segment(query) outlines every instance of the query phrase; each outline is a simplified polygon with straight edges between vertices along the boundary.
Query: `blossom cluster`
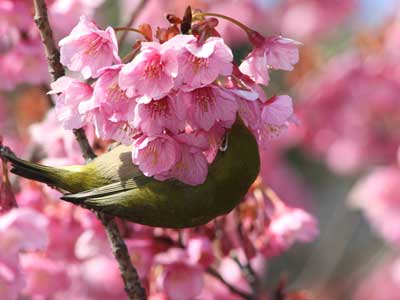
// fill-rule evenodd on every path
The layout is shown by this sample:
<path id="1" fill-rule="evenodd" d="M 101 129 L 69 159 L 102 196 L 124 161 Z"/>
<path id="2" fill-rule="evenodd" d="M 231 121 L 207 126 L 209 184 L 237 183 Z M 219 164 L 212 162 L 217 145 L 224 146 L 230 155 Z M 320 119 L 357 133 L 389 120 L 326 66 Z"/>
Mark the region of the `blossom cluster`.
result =
<path id="1" fill-rule="evenodd" d="M 119 57 L 115 31 L 110 27 L 103 30 L 83 16 L 70 34 L 59 42 L 62 62 L 70 71 L 79 72 L 83 79 L 92 79 L 92 83 L 65 76 L 52 83 L 52 93 L 60 95 L 56 98 L 56 115 L 66 129 L 78 128 L 93 123 L 98 137 L 133 145 L 132 160 L 145 175 L 161 180 L 174 178 L 191 185 L 203 184 L 207 175 L 208 164 L 212 163 L 223 135 L 234 123 L 238 113 L 244 122 L 253 132 L 261 147 L 267 145 L 269 140 L 279 135 L 294 120 L 291 97 L 284 95 L 267 98 L 261 86 L 269 83 L 269 69 L 291 70 L 298 59 L 298 42 L 279 36 L 265 38 L 249 29 L 247 33 L 255 47 L 239 66 L 234 63 L 232 52 L 214 27 L 219 23 L 212 18 L 194 22 L 191 34 L 183 34 L 178 31 L 158 30 L 154 38 L 150 28 L 145 39 L 135 44 L 133 50 L 133 59 L 126 61 Z"/>
<path id="2" fill-rule="evenodd" d="M 264 92 L 271 69 L 291 70 L 298 59 L 298 42 L 278 36 L 263 38 L 254 32 L 248 33 L 255 48 L 239 66 L 235 64 L 231 50 L 213 27 L 214 19 L 200 20 L 197 24 L 204 29 L 187 34 L 166 30 L 168 39 L 158 35 L 134 45 L 130 60 L 120 58 L 114 28 L 101 29 L 86 17 L 82 17 L 79 23 L 66 38 L 60 40 L 61 59 L 71 73 L 52 84 L 52 93 L 56 95 L 56 106 L 48 112 L 44 120 L 30 127 L 30 145 L 40 145 L 46 157 L 41 163 L 53 165 L 83 164 L 78 145 L 69 129 L 85 126 L 90 141 L 94 141 L 93 124 L 98 137 L 133 145 L 133 160 L 145 174 L 162 180 L 173 177 L 189 184 L 198 184 L 206 177 L 208 166 L 215 156 L 222 137 L 239 115 L 254 134 L 262 149 L 270 146 L 270 139 L 280 135 L 294 119 L 291 97 L 285 95 L 268 98 Z M 318 233 L 317 222 L 313 216 L 305 211 L 302 204 L 287 205 L 274 195 L 259 179 L 252 187 L 243 203 L 231 213 L 204 226 L 181 231 L 149 227 L 119 221 L 121 231 L 126 240 L 132 262 L 136 267 L 150 300 L 239 299 L 259 292 L 262 298 L 266 292 L 254 287 L 243 272 L 244 266 L 254 272 L 254 277 L 262 278 L 266 262 L 291 248 L 295 242 L 310 242 Z M 91 212 L 60 201 L 58 192 L 35 182 L 21 179 L 16 197 L 19 208 L 0 210 L 0 295 L 12 300 L 23 298 L 41 299 L 118 300 L 126 298 L 122 281 L 101 225 Z M 261 176 L 275 176 L 274 184 L 278 181 L 291 186 L 292 180 L 278 158 L 270 153 L 271 147 L 260 152 L 263 163 Z M 286 187 L 285 192 L 294 191 L 294 198 L 301 198 L 301 193 Z M 269 160 L 274 162 L 271 173 L 264 162 Z M 1 197 L 0 205 L 11 198 Z M 229 289 L 229 285 L 237 287 L 236 292 Z M 58 120 L 62 122 L 65 129 L 60 128 Z"/>

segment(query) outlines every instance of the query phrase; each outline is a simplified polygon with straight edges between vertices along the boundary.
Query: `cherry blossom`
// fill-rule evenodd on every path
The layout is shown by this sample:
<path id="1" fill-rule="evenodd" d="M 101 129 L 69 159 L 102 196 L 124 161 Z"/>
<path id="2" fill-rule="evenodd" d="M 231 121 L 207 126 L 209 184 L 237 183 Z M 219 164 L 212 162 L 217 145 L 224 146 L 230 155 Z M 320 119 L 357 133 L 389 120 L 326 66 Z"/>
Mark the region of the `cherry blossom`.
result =
<path id="1" fill-rule="evenodd" d="M 138 99 L 138 103 L 135 108 L 135 114 L 133 122 L 133 127 L 140 128 L 143 133 L 150 135 L 161 134 L 164 130 L 168 130 L 176 134 L 185 129 L 186 107 L 177 101 L 177 96 L 170 95 L 157 100 L 153 100 L 148 103 L 142 103 L 141 99 Z"/>
<path id="2" fill-rule="evenodd" d="M 190 92 L 181 92 L 178 96 L 182 101 L 186 101 L 188 117 L 188 121 L 193 127 L 208 131 L 218 121 L 225 121 L 231 124 L 234 122 L 237 110 L 237 104 L 234 95 L 229 92 L 229 91 L 214 85 L 209 86 L 197 89 Z"/>
<path id="3" fill-rule="evenodd" d="M 400 189 L 398 182 L 400 175 L 400 169 L 395 166 L 377 168 L 365 177 L 360 179 L 353 188 L 349 196 L 350 204 L 354 207 L 361 210 L 374 228 L 388 241 L 396 245 L 400 245 L 400 225 L 398 217 L 400 208 Z"/>
<path id="4" fill-rule="evenodd" d="M 89 85 L 85 83 L 75 79 L 69 77 L 63 76 L 56 81 L 51 84 L 51 90 L 50 94 L 60 94 L 56 96 L 56 107 L 55 107 L 58 120 L 62 123 L 65 129 L 70 129 L 79 128 L 84 125 L 86 120 L 86 116 L 79 113 L 79 107 L 82 107 L 84 102 L 88 101 L 91 97 L 93 92 L 93 88 Z"/>
<path id="5" fill-rule="evenodd" d="M 180 149 L 177 142 L 174 139 L 167 135 L 160 135 L 151 137 L 143 136 L 135 141 L 135 146 L 133 152 L 133 162 L 137 164 L 142 172 L 147 176 L 151 176 L 162 173 L 167 171 L 179 161 L 181 156 Z"/>
<path id="6" fill-rule="evenodd" d="M 133 61 L 125 65 L 122 69 L 119 78 L 119 83 L 122 88 L 127 90 L 127 95 L 131 97 L 136 96 L 146 96 L 149 98 L 158 99 L 163 97 L 169 93 L 174 86 L 174 78 L 176 78 L 178 73 L 178 62 L 175 49 L 161 45 L 155 42 L 148 42 L 143 44 L 142 42 L 141 53 L 136 56 Z"/>
<path id="7" fill-rule="evenodd" d="M 297 63 L 299 59 L 298 48 L 301 43 L 290 39 L 279 36 L 273 36 L 265 39 L 256 32 L 249 34 L 254 36 L 252 41 L 256 48 L 246 57 L 239 67 L 241 72 L 251 77 L 256 83 L 268 85 L 269 81 L 269 77 L 268 70 L 269 68 L 286 70 L 289 71 L 293 70 L 293 65 Z"/>
<path id="8" fill-rule="evenodd" d="M 178 83 L 182 84 L 184 89 L 194 89 L 211 84 L 220 75 L 230 75 L 232 72 L 232 63 L 233 57 L 232 52 L 228 46 L 224 42 L 222 38 L 216 37 L 209 37 L 203 44 L 199 44 L 193 36 L 193 40 L 185 44 L 182 51 L 179 55 L 179 75 L 177 79 Z"/>
<path id="9" fill-rule="evenodd" d="M 166 293 L 171 299 L 184 300 L 192 299 L 201 292 L 203 285 L 203 272 L 202 268 L 194 264 L 190 264 L 188 261 L 188 254 L 182 249 L 176 248 L 172 248 L 162 254 L 158 254 L 154 260 L 164 267 L 162 285 Z"/>
<path id="10" fill-rule="evenodd" d="M 98 76 L 98 72 L 101 68 L 109 66 L 114 62 L 119 62 L 118 47 L 114 30 L 109 26 L 105 31 L 98 28 L 96 24 L 86 19 L 86 17 L 82 16 L 79 22 L 74 28 L 68 36 L 64 38 L 59 42 L 61 58 L 61 63 L 68 67 L 71 71 L 79 71 L 85 79 Z"/>

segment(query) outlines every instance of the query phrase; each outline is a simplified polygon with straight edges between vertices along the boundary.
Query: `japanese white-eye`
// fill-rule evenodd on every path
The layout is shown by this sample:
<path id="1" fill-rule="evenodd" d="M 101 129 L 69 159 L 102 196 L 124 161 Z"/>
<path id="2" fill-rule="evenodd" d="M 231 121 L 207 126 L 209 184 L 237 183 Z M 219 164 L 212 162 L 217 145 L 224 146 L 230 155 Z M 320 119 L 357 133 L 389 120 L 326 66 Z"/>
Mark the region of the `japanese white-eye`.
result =
<path id="1" fill-rule="evenodd" d="M 181 228 L 197 226 L 204 224 L 216 217 L 230 212 L 243 198 L 259 172 L 259 156 L 257 143 L 251 132 L 244 125 L 239 117 L 229 131 L 229 145 L 224 149 L 220 149 L 214 161 L 209 167 L 207 179 L 203 184 L 192 186 L 173 180 L 160 181 L 144 176 L 132 162 L 131 153 L 132 147 L 121 145 L 99 156 L 85 165 L 76 165 L 56 168 L 29 162 L 18 158 L 5 148 L 0 146 L 0 156 L 10 161 L 13 167 L 11 172 L 27 178 L 45 183 L 62 191 L 65 195 L 60 199 L 127 220 L 145 225 L 169 228 Z"/>

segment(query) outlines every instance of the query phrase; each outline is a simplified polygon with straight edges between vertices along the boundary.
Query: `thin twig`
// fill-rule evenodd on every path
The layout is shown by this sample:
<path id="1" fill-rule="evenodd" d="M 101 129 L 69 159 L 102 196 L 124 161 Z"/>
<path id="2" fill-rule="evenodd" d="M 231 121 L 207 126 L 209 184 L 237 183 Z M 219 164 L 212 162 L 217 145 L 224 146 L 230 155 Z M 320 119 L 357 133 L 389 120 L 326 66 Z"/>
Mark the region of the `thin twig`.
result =
<path id="1" fill-rule="evenodd" d="M 250 261 L 246 255 L 246 260 L 247 260 L 244 264 L 240 262 L 239 258 L 237 256 L 233 256 L 233 260 L 234 260 L 241 270 L 242 273 L 251 287 L 252 287 L 253 293 L 254 294 L 258 294 L 260 286 L 260 282 L 258 277 L 251 265 Z M 237 227 L 237 231 L 240 239 L 242 243 L 245 243 L 245 238 L 241 222 L 239 218 L 239 213 L 237 208 L 235 211 L 238 224 Z"/>
<path id="2" fill-rule="evenodd" d="M 45 1 L 39 0 L 33 0 L 35 12 L 34 20 L 39 30 L 40 35 L 42 43 L 44 44 L 46 56 L 48 63 L 49 72 L 52 77 L 53 81 L 65 75 L 64 68 L 60 62 L 60 54 L 55 44 L 51 28 L 49 24 L 46 4 Z"/>
<path id="3" fill-rule="evenodd" d="M 210 267 L 206 269 L 206 271 L 207 273 L 217 279 L 223 284 L 233 293 L 238 295 L 247 300 L 257 300 L 252 295 L 244 291 L 238 289 L 234 286 L 225 280 L 219 272 L 214 269 Z"/>
<path id="4" fill-rule="evenodd" d="M 249 262 L 242 264 L 237 256 L 233 256 L 232 258 L 235 263 L 237 264 L 248 283 L 252 288 L 254 296 L 258 294 L 259 286 L 259 282 L 257 277 Z"/>
<path id="5" fill-rule="evenodd" d="M 134 22 L 138 16 L 139 14 L 143 9 L 147 1 L 145 0 L 141 0 L 137 5 L 133 12 L 132 12 L 130 20 L 128 21 L 124 27 L 131 27 L 131 26 Z M 128 33 L 128 31 L 123 31 L 120 36 L 118 40 L 118 45 L 122 45 L 123 44 Z"/>
<path id="6" fill-rule="evenodd" d="M 130 300 L 146 300 L 145 290 L 141 285 L 139 277 L 135 268 L 132 264 L 130 258 L 126 245 L 113 218 L 102 213 L 97 213 L 98 218 L 102 222 L 110 242 L 112 251 L 118 263 L 122 278 L 125 285 L 125 290 Z M 40 33 L 41 39 L 45 47 L 46 56 L 48 61 L 49 71 L 54 81 L 65 75 L 64 69 L 60 62 L 60 54 L 55 44 L 53 37 L 51 28 L 48 19 L 47 8 L 44 0 L 33 0 L 35 11 L 35 15 L 34 19 Z M 88 141 L 84 129 L 78 129 L 73 131 L 86 161 L 96 157 Z"/>

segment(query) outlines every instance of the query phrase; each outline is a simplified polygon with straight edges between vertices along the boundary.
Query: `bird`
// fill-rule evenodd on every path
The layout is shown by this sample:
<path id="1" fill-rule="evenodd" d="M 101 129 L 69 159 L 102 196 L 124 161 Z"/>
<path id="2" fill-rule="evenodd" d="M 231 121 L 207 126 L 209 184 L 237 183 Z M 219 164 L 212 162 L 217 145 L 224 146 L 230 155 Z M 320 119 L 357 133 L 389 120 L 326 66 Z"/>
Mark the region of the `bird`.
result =
<path id="1" fill-rule="evenodd" d="M 171 180 L 160 181 L 142 174 L 137 166 L 133 164 L 131 156 L 132 146 L 121 145 L 101 155 L 84 165 L 76 165 L 61 167 L 53 167 L 30 162 L 19 158 L 13 154 L 9 148 L 0 146 L 0 157 L 9 161 L 12 166 L 11 172 L 22 177 L 41 182 L 59 190 L 63 193 L 62 200 L 90 209 L 136 223 L 153 227 L 174 228 L 188 228 L 203 225 L 217 217 L 228 213 L 243 199 L 259 173 L 260 161 L 257 142 L 248 128 L 244 125 L 239 116 L 234 124 L 227 131 L 215 159 L 209 166 L 207 178 L 203 184 L 193 186 L 185 184 L 177 180 Z"/>

